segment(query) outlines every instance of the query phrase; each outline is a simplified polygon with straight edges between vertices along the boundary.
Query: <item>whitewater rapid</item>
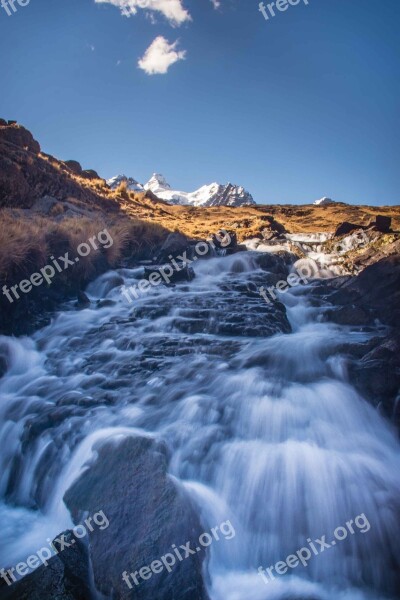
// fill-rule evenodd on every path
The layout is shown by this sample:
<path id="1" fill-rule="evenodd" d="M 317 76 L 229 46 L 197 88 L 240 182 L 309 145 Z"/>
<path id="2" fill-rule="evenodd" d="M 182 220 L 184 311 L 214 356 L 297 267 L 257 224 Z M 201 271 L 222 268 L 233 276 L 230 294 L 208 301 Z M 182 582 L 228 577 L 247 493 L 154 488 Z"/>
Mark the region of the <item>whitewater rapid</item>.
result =
<path id="1" fill-rule="evenodd" d="M 397 535 L 400 501 L 399 446 L 394 430 L 355 390 L 348 380 L 343 344 L 364 342 L 375 332 L 320 321 L 320 308 L 309 301 L 310 287 L 299 286 L 280 296 L 293 332 L 272 335 L 229 335 L 217 322 L 230 312 L 232 324 L 262 309 L 262 300 L 242 292 L 264 276 L 251 252 L 196 263 L 196 280 L 171 288 L 157 287 L 130 305 L 119 292 L 122 283 L 129 286 L 141 277 L 142 269 L 125 269 L 104 274 L 86 290 L 93 303 L 88 309 L 76 310 L 72 303 L 65 304 L 49 326 L 24 339 L 0 337 L 0 347 L 7 357 L 8 370 L 0 381 L 1 517 L 0 567 L 16 564 L 73 523 L 61 498 L 103 439 L 139 434 L 165 440 L 171 451 L 170 473 L 181 481 L 198 506 L 204 530 L 229 518 L 237 533 L 231 541 L 210 547 L 208 589 L 212 600 L 285 600 L 292 599 L 345 600 L 394 599 L 400 547 Z M 306 545 L 306 540 L 332 536 L 334 530 L 360 514 L 366 515 L 371 527 L 365 534 L 359 531 L 302 566 L 266 584 L 257 569 L 274 564 Z"/>

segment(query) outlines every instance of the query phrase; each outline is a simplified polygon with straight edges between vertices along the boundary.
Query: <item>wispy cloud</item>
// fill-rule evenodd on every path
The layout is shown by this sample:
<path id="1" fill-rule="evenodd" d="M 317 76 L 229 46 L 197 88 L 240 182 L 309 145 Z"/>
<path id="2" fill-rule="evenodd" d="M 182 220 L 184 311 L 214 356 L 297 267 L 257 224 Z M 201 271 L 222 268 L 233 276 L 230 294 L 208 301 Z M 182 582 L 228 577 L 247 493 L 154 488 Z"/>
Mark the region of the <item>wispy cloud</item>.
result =
<path id="1" fill-rule="evenodd" d="M 220 8 L 221 4 L 220 0 L 211 0 L 212 3 L 215 9 L 216 9 Z"/>
<path id="2" fill-rule="evenodd" d="M 173 26 L 179 26 L 185 22 L 191 20 L 191 17 L 189 13 L 183 5 L 183 0 L 95 0 L 96 3 L 103 4 L 110 4 L 117 7 L 121 10 L 121 14 L 128 17 L 137 13 L 139 9 L 153 13 L 161 13 L 169 22 Z M 212 0 L 214 4 L 220 0 Z"/>
<path id="3" fill-rule="evenodd" d="M 152 43 L 146 51 L 144 55 L 138 62 L 138 66 L 149 75 L 160 74 L 165 74 L 173 64 L 186 58 L 186 50 L 177 51 L 178 40 L 171 44 L 162 36 L 158 36 Z"/>

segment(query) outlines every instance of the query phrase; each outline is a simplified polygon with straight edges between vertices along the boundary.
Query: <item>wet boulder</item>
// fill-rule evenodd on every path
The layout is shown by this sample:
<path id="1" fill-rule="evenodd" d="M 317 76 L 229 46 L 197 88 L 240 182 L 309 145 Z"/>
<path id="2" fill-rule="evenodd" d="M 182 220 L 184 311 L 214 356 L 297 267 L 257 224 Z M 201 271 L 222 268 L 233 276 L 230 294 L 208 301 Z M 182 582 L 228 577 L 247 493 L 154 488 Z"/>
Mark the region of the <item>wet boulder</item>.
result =
<path id="1" fill-rule="evenodd" d="M 182 562 L 177 561 L 168 571 L 165 567 L 157 573 L 145 569 L 145 577 L 138 576 L 138 572 L 172 551 L 172 545 L 183 545 L 190 541 L 190 547 L 194 548 L 202 532 L 201 524 L 188 496 L 167 474 L 168 459 L 165 446 L 145 437 L 128 437 L 120 441 L 111 441 L 98 448 L 96 459 L 66 493 L 64 499 L 71 512 L 74 521 L 78 522 L 83 512 L 94 514 L 99 511 L 103 511 L 110 525 L 101 531 L 98 527 L 89 533 L 90 554 L 96 588 L 103 594 L 114 599 L 169 600 L 207 600 L 202 573 L 202 564 L 206 554 L 202 551 L 189 556 Z M 123 573 L 135 573 L 138 584 L 130 577 L 130 587 L 122 577 Z"/>
<path id="2" fill-rule="evenodd" d="M 167 262 L 171 260 L 170 256 L 175 257 L 179 254 L 181 254 L 188 249 L 188 238 L 183 234 L 178 232 L 170 233 L 161 247 L 159 252 L 156 258 L 156 262 L 160 263 L 163 262 Z"/>
<path id="3" fill-rule="evenodd" d="M 400 389 L 400 366 L 398 358 L 400 354 L 400 337 L 399 332 L 385 339 L 378 339 L 375 347 L 368 352 L 358 360 L 352 362 L 349 366 L 349 376 L 351 381 L 363 395 L 366 398 L 377 407 L 398 426 L 400 426 L 400 407 L 399 403 L 395 401 Z"/>
<path id="4" fill-rule="evenodd" d="M 236 232 L 232 231 L 219 230 L 219 231 L 211 235 L 211 242 L 214 247 L 218 249 L 223 249 L 232 251 L 236 248 L 237 244 L 237 237 Z"/>
<path id="5" fill-rule="evenodd" d="M 83 541 L 75 537 L 70 530 L 64 533 L 65 548 L 61 548 L 60 543 L 53 539 L 54 546 L 59 553 L 48 560 L 47 567 L 44 563 L 34 571 L 23 578 L 9 586 L 1 578 L 0 583 L 0 597 L 5 600 L 90 600 L 93 596 L 90 589 L 89 562 L 87 550 Z M 56 539 L 61 537 L 61 533 Z M 71 544 L 68 548 L 66 544 Z"/>

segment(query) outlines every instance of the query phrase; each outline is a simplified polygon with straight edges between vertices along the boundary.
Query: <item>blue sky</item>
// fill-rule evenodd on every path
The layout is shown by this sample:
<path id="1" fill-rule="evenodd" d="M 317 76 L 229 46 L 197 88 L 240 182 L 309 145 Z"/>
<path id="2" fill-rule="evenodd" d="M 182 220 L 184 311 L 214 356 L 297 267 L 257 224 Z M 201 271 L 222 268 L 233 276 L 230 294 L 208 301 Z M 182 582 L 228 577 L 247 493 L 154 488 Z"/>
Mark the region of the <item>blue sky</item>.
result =
<path id="1" fill-rule="evenodd" d="M 9 17 L 0 7 L 0 47 L 2 59 L 0 87 L 0 117 L 17 120 L 31 130 L 45 151 L 63 159 L 78 159 L 85 168 L 94 168 L 105 178 L 122 172 L 144 182 L 155 172 L 161 172 L 175 189 L 191 191 L 206 183 L 230 181 L 245 186 L 259 203 L 309 203 L 322 196 L 357 204 L 400 204 L 399 127 L 400 1 L 394 0 L 309 0 L 308 6 L 302 1 L 266 21 L 258 9 L 259 0 L 219 0 L 219 9 L 212 0 L 140 0 L 149 7 L 126 18 L 116 5 L 124 0 L 32 0 Z M 168 70 L 162 74 L 147 74 L 152 70 Z M 180 59 L 167 67 L 170 56 Z"/>

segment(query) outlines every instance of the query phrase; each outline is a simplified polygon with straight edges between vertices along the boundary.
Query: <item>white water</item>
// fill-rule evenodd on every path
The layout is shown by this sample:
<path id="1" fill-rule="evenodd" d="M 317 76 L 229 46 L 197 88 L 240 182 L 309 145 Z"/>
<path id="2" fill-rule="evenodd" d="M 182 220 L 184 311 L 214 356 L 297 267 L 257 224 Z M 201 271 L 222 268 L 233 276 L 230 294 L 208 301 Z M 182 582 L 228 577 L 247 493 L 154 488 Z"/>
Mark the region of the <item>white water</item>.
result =
<path id="1" fill-rule="evenodd" d="M 25 339 L 0 338 L 0 347 L 6 346 L 10 364 L 6 376 L 0 380 L 0 442 L 2 447 L 0 493 L 8 502 L 0 505 L 3 526 L 0 553 L 0 566 L 12 566 L 46 544 L 46 540 L 72 525 L 61 497 L 81 471 L 83 465 L 104 440 L 129 435 L 149 435 L 165 439 L 172 451 L 170 473 L 182 480 L 197 503 L 205 530 L 229 518 L 237 533 L 231 541 L 210 547 L 210 595 L 213 600 L 279 600 L 298 599 L 361 600 L 396 597 L 395 571 L 400 552 L 398 536 L 400 486 L 398 441 L 389 425 L 356 392 L 346 378 L 345 362 L 337 349 L 341 343 L 366 340 L 367 333 L 318 321 L 319 310 L 307 304 L 308 290 L 299 287 L 282 296 L 294 333 L 253 338 L 182 332 L 181 325 L 197 319 L 190 311 L 204 301 L 228 311 L 235 295 L 226 300 L 220 288 L 235 282 L 247 282 L 261 276 L 250 253 L 237 257 L 217 258 L 196 264 L 197 278 L 190 284 L 170 289 L 160 286 L 130 306 L 111 284 L 116 274 L 108 273 L 88 288 L 92 299 L 106 297 L 116 303 L 102 308 L 62 311 L 50 326 Z M 357 530 L 345 540 L 310 560 L 308 568 L 299 567 L 265 584 L 256 569 L 267 568 L 307 545 L 306 538 L 333 540 L 333 530 L 364 512 L 372 528 L 366 533 Z M 51 418 L 45 429 L 35 429 L 35 417 L 48 410 Z M 128 285 L 141 276 L 138 269 L 119 272 Z M 244 315 L 255 309 L 246 296 L 236 296 Z"/>

